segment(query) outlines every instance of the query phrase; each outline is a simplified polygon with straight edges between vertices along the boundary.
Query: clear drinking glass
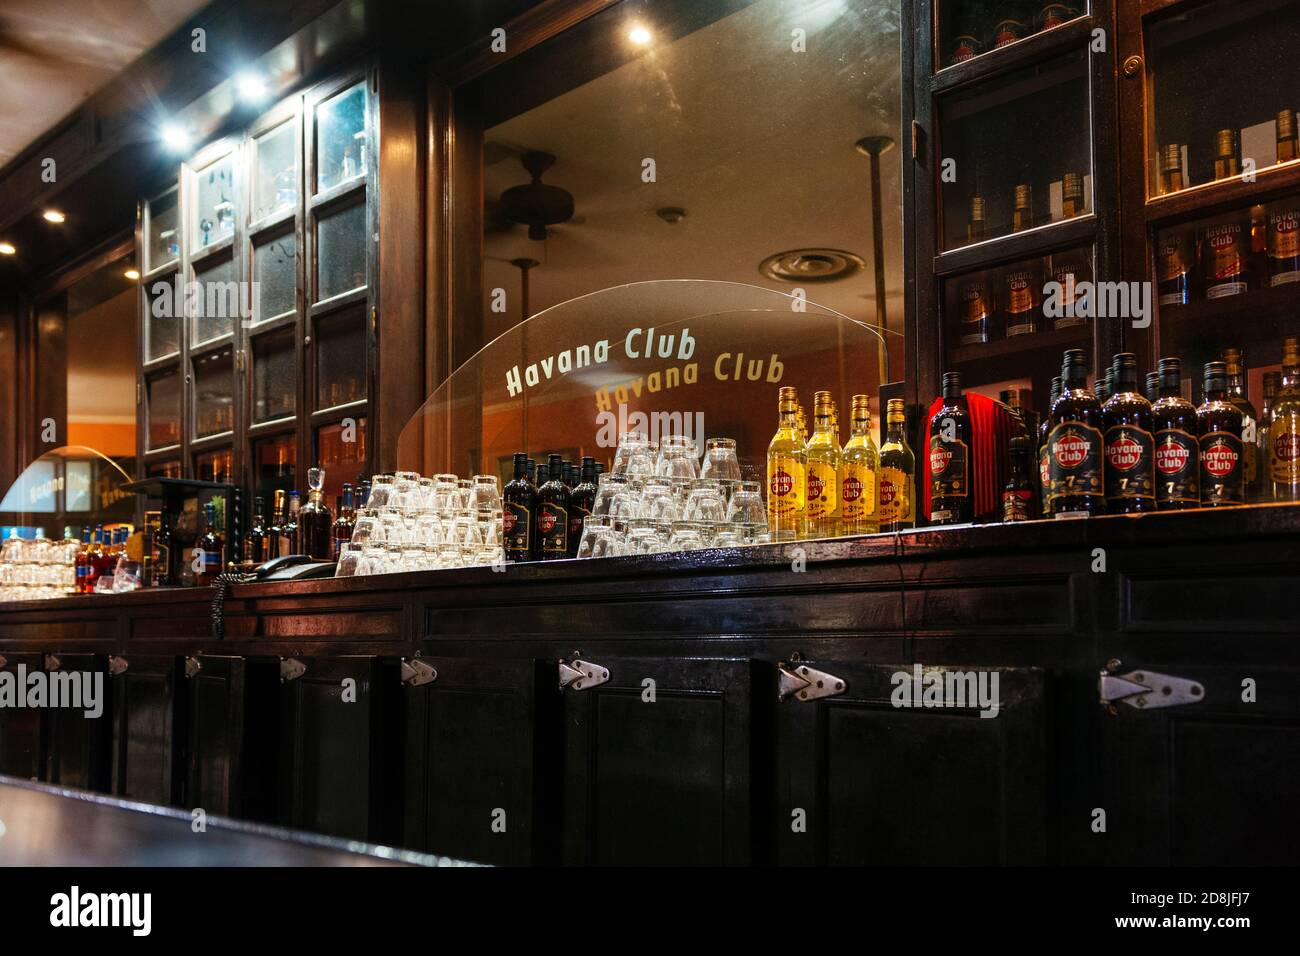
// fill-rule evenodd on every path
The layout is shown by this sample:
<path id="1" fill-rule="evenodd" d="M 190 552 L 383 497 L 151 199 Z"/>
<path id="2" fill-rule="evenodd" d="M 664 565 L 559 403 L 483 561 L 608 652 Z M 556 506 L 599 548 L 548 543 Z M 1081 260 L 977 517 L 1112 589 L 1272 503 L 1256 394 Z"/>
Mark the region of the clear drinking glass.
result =
<path id="1" fill-rule="evenodd" d="M 679 521 L 672 524 L 671 529 L 670 550 L 677 551 L 687 551 L 704 549 L 708 546 L 704 535 L 708 529 L 703 523 L 688 521 Z"/>
<path id="2" fill-rule="evenodd" d="M 700 478 L 707 478 L 731 480 L 740 480 L 742 475 L 737 453 L 737 444 L 734 439 L 724 438 L 711 438 L 706 441 L 706 448 L 703 463 L 700 469 Z"/>
<path id="3" fill-rule="evenodd" d="M 645 483 L 640 500 L 639 517 L 656 521 L 669 521 L 678 520 L 681 516 L 673 485 L 669 481 L 661 479 L 649 479 Z"/>
<path id="4" fill-rule="evenodd" d="M 593 515 L 609 515 L 612 502 L 616 496 L 628 482 L 626 475 L 603 473 L 597 479 L 597 494 L 593 506 Z"/>
<path id="5" fill-rule="evenodd" d="M 732 493 L 728 506 L 725 520 L 730 523 L 766 524 L 766 509 L 761 490 L 762 486 L 759 481 L 741 481 Z"/>
<path id="6" fill-rule="evenodd" d="M 691 483 L 689 495 L 682 517 L 685 521 L 720 523 L 726 520 L 727 507 L 720 482 L 708 479 L 697 479 Z"/>
<path id="7" fill-rule="evenodd" d="M 477 510 L 491 510 L 500 511 L 502 507 L 502 500 L 497 478 L 493 475 L 477 475 L 472 478 L 471 486 L 470 507 Z"/>
<path id="8" fill-rule="evenodd" d="M 392 475 L 380 474 L 372 478 L 369 498 L 367 504 L 371 509 L 378 509 L 389 505 L 393 493 L 394 479 Z"/>
<path id="9" fill-rule="evenodd" d="M 364 508 L 357 511 L 351 538 L 352 542 L 362 546 L 382 543 L 384 539 L 384 531 L 382 522 L 375 510 L 371 508 Z"/>
<path id="10" fill-rule="evenodd" d="M 656 474 L 662 477 L 695 478 L 699 476 L 698 461 L 698 452 L 694 443 L 687 436 L 674 435 L 664 438 L 656 463 Z"/>
<path id="11" fill-rule="evenodd" d="M 348 542 L 343 544 L 339 554 L 335 577 L 355 576 L 358 572 L 358 566 L 362 557 L 363 549 L 360 543 Z"/>

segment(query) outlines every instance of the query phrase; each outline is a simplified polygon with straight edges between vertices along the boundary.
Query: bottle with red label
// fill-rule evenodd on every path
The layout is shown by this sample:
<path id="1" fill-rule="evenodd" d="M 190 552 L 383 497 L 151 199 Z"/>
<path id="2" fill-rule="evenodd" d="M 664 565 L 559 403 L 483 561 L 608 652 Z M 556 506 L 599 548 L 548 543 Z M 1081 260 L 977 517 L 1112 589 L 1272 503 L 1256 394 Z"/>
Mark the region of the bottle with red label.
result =
<path id="1" fill-rule="evenodd" d="M 1037 446 L 1039 469 L 1039 500 L 1042 504 L 1042 511 L 1045 516 L 1051 513 L 1049 497 L 1050 477 L 1050 463 L 1048 437 L 1051 426 L 1050 410 L 1061 393 L 1062 383 L 1060 376 L 1055 376 L 1051 381 L 1048 412 L 1043 418 L 1039 426 L 1037 436 Z"/>
<path id="2" fill-rule="evenodd" d="M 1249 288 L 1249 264 L 1251 255 L 1248 229 L 1241 220 L 1235 218 L 1208 226 L 1202 233 L 1200 253 L 1202 274 L 1202 285 L 1206 299 L 1212 300 L 1245 293 Z"/>
<path id="3" fill-rule="evenodd" d="M 506 560 L 515 562 L 532 560 L 533 554 L 532 543 L 536 490 L 528 476 L 528 458 L 526 453 L 515 453 L 513 457 L 514 474 L 512 479 L 503 490 L 503 539 Z"/>
<path id="4" fill-rule="evenodd" d="M 1133 353 L 1119 353 L 1114 358 L 1112 392 L 1102 409 L 1104 425 L 1105 457 L 1105 480 L 1107 511 L 1114 514 L 1136 513 L 1156 510 L 1154 483 L 1154 444 L 1152 412 L 1149 402 L 1138 390 L 1137 356 Z"/>
<path id="5" fill-rule="evenodd" d="M 971 420 L 961 386 L 960 373 L 947 371 L 942 377 L 943 405 L 931 419 L 929 443 L 930 497 L 930 523 L 934 525 L 956 524 L 972 521 L 973 512 Z"/>
<path id="6" fill-rule="evenodd" d="M 1226 365 L 1221 361 L 1213 361 L 1204 365 L 1204 395 L 1202 405 L 1197 409 L 1201 504 L 1206 507 L 1239 506 L 1244 503 L 1245 458 L 1242 441 L 1243 416 L 1241 410 L 1228 401 Z"/>
<path id="7" fill-rule="evenodd" d="M 576 558 L 585 519 L 592 514 L 597 493 L 596 480 L 596 460 L 589 456 L 583 456 L 580 466 L 575 466 L 575 484 L 570 492 L 568 541 L 567 545 L 569 557 Z"/>
<path id="8" fill-rule="evenodd" d="M 1037 498 L 1031 477 L 1030 440 L 1024 436 L 1015 436 L 1009 440 L 1009 452 L 1010 474 L 1002 493 L 1002 521 L 1009 523 L 1031 520 L 1038 517 Z"/>
<path id="9" fill-rule="evenodd" d="M 1154 474 L 1157 510 L 1180 510 L 1199 507 L 1200 502 L 1198 425 L 1197 410 L 1181 393 L 1181 361 L 1177 358 L 1161 358 L 1158 363 L 1158 399 L 1151 409 L 1155 441 Z"/>
<path id="10" fill-rule="evenodd" d="M 1052 406 L 1048 439 L 1049 478 L 1048 499 L 1050 512 L 1056 517 L 1073 517 L 1104 514 L 1106 510 L 1104 491 L 1104 458 L 1103 417 L 1099 403 L 1087 384 L 1087 355 L 1083 349 L 1070 349 L 1064 353 L 1062 371 L 1062 392 Z"/>
<path id="11" fill-rule="evenodd" d="M 1293 199 L 1276 205 L 1267 213 L 1267 246 L 1268 280 L 1271 287 L 1275 287 L 1300 282 L 1300 201 Z"/>
<path id="12" fill-rule="evenodd" d="M 569 489 L 563 482 L 563 459 L 561 455 L 550 454 L 546 468 L 548 480 L 538 489 L 536 525 L 541 560 L 565 559 L 568 555 L 568 515 L 570 503 Z"/>

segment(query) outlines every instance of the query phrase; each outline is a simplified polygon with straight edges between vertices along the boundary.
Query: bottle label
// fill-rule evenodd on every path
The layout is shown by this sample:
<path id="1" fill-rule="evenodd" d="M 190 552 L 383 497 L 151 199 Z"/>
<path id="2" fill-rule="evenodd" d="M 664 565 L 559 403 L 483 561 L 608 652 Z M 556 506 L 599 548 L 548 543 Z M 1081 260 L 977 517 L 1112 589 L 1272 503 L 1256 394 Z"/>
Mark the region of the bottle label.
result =
<path id="1" fill-rule="evenodd" d="M 1006 333 L 1007 337 L 1035 332 L 1037 305 L 1031 273 L 1026 270 L 1018 270 L 1007 274 L 1005 279 L 1007 320 Z"/>
<path id="2" fill-rule="evenodd" d="M 1242 504 L 1242 483 L 1244 468 L 1244 455 L 1240 436 L 1227 432 L 1209 432 L 1199 438 L 1202 496 L 1202 502 L 1208 504 Z"/>
<path id="3" fill-rule="evenodd" d="M 538 510 L 537 528 L 541 543 L 541 550 L 544 555 L 564 555 L 567 548 L 567 509 L 553 503 L 543 503 Z"/>
<path id="4" fill-rule="evenodd" d="M 218 574 L 221 570 L 221 551 L 201 549 L 195 549 L 200 551 L 202 558 L 203 573 L 208 574 Z"/>
<path id="5" fill-rule="evenodd" d="M 1059 424 L 1050 431 L 1048 438 L 1049 460 L 1049 482 L 1048 497 L 1049 503 L 1060 497 L 1103 497 L 1103 436 L 1099 430 L 1080 422 L 1069 421 Z"/>
<path id="6" fill-rule="evenodd" d="M 966 61 L 977 55 L 978 51 L 976 47 L 976 42 L 971 38 L 963 37 L 958 39 L 957 44 L 954 49 L 951 62 L 954 64 Z"/>
<path id="7" fill-rule="evenodd" d="M 841 481 L 842 516 L 845 521 L 854 521 L 873 516 L 876 510 L 876 476 L 874 471 L 866 465 L 852 462 L 845 464 Z"/>
<path id="8" fill-rule="evenodd" d="M 1032 493 L 1029 489 L 1017 489 L 1013 490 L 1004 490 L 1002 498 L 1003 521 L 1010 523 L 1030 520 Z"/>
<path id="9" fill-rule="evenodd" d="M 806 488 L 806 474 L 804 465 L 792 457 L 786 456 L 778 456 L 768 460 L 768 509 L 770 517 L 789 518 L 803 511 Z"/>
<path id="10" fill-rule="evenodd" d="M 950 497 L 966 497 L 969 493 L 968 467 L 969 463 L 969 450 L 966 444 L 960 440 L 946 441 L 939 435 L 932 435 L 930 441 L 929 461 L 931 476 L 931 498 Z"/>
<path id="11" fill-rule="evenodd" d="M 1105 435 L 1105 472 L 1107 500 L 1154 499 L 1153 473 L 1154 439 L 1150 432 L 1128 425 L 1121 425 L 1110 428 Z"/>
<path id="12" fill-rule="evenodd" d="M 1243 413 L 1243 420 L 1242 435 L 1244 462 L 1244 479 L 1248 487 L 1253 487 L 1258 473 L 1257 423 L 1254 417 Z"/>
<path id="13" fill-rule="evenodd" d="M 1072 264 L 1064 264 L 1056 268 L 1053 273 L 1053 279 L 1060 288 L 1060 303 L 1061 313 L 1053 322 L 1053 329 L 1059 329 L 1086 325 L 1086 314 L 1090 309 L 1087 293 L 1079 293 L 1079 287 L 1082 282 L 1087 281 L 1087 276 L 1079 266 Z"/>
<path id="14" fill-rule="evenodd" d="M 1271 268 L 1270 286 L 1278 286 L 1293 282 L 1300 281 L 1300 210 L 1291 209 L 1269 214 L 1268 222 L 1268 250 Z"/>
<path id="15" fill-rule="evenodd" d="M 989 311 L 984 282 L 974 281 L 965 284 L 962 288 L 961 345 L 982 344 L 988 341 L 988 319 Z"/>
<path id="16" fill-rule="evenodd" d="M 1276 418 L 1270 429 L 1269 438 L 1269 472 L 1272 483 L 1293 488 L 1300 485 L 1300 417 L 1288 415 Z"/>
<path id="17" fill-rule="evenodd" d="M 575 551 L 583 530 L 584 519 L 591 514 L 591 510 L 577 506 L 572 506 L 569 510 L 568 531 L 568 544 L 571 550 Z"/>
<path id="18" fill-rule="evenodd" d="M 879 516 L 881 523 L 910 522 L 914 520 L 914 511 L 910 485 L 911 479 L 904 470 L 896 468 L 885 467 L 880 470 Z"/>
<path id="19" fill-rule="evenodd" d="M 1207 287 L 1205 293 L 1207 299 L 1213 299 L 1244 293 L 1248 288 L 1243 276 L 1246 270 L 1246 252 L 1243 229 L 1239 223 L 1228 223 L 1210 227 L 1205 234 Z"/>
<path id="20" fill-rule="evenodd" d="M 1199 504 L 1199 451 L 1196 437 L 1181 429 L 1166 429 L 1157 431 L 1154 452 L 1154 461 L 1157 498 L 1159 502 L 1178 502 Z"/>
<path id="21" fill-rule="evenodd" d="M 1050 444 L 1045 442 L 1040 450 L 1039 473 L 1041 490 L 1045 499 L 1050 486 L 1051 473 L 1050 468 Z"/>
<path id="22" fill-rule="evenodd" d="M 829 463 L 818 461 L 810 461 L 807 467 L 807 515 L 811 519 L 835 515 L 837 504 L 838 482 L 837 469 Z"/>
<path id="23" fill-rule="evenodd" d="M 510 502 L 505 504 L 502 525 L 505 550 L 512 552 L 529 552 L 531 545 L 532 512 L 521 503 Z"/>

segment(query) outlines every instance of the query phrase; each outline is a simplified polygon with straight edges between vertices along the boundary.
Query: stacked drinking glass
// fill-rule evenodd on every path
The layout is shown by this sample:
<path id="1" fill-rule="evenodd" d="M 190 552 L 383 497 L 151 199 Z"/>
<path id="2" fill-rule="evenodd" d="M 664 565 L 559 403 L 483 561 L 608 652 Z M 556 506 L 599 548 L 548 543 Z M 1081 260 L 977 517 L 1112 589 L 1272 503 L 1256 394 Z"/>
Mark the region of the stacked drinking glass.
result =
<path id="1" fill-rule="evenodd" d="M 502 501 L 497 477 L 483 474 L 466 480 L 449 473 L 423 477 L 413 471 L 374 476 L 366 506 L 357 510 L 350 541 L 340 551 L 336 577 L 503 564 Z"/>
<path id="2" fill-rule="evenodd" d="M 658 444 L 639 431 L 622 435 L 611 470 L 600 476 L 593 513 L 584 519 L 584 527 L 578 550 L 578 558 L 655 553 L 769 543 L 765 505 L 760 482 L 743 480 L 734 439 L 708 438 L 702 462 L 693 439 L 679 435 L 668 435 Z"/>
<path id="3" fill-rule="evenodd" d="M 81 545 L 71 537 L 60 540 L 48 539 L 42 536 L 31 539 L 20 538 L 15 534 L 4 541 L 0 554 L 0 601 L 54 598 L 76 593 L 76 578 L 75 561 Z"/>

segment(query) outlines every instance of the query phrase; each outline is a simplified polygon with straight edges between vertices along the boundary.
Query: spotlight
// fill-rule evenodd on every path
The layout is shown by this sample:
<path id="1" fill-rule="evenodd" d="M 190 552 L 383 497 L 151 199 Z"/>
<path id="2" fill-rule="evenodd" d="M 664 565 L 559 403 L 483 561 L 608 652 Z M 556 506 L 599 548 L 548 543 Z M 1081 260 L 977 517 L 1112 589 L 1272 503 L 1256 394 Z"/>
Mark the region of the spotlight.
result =
<path id="1" fill-rule="evenodd" d="M 236 89 L 240 98 L 247 102 L 258 102 L 265 98 L 267 91 L 265 83 L 256 75 L 249 73 L 240 73 L 234 80 Z"/>
<path id="2" fill-rule="evenodd" d="M 58 224 L 63 224 L 66 220 L 66 215 L 54 209 L 50 209 L 43 212 L 43 218 L 48 222 Z"/>
<path id="3" fill-rule="evenodd" d="M 140 275 L 139 271 L 133 268 L 128 268 L 123 274 L 128 280 L 135 281 L 139 279 Z"/>
<path id="4" fill-rule="evenodd" d="M 174 151 L 180 151 L 186 149 L 190 144 L 191 138 L 188 132 L 175 124 L 167 124 L 160 130 L 160 136 L 165 144 Z"/>
<path id="5" fill-rule="evenodd" d="M 17 252 L 15 246 L 8 242 L 0 242 L 0 255 L 13 255 Z"/>
<path id="6" fill-rule="evenodd" d="M 634 44 L 638 46 L 643 46 L 648 45 L 651 41 L 652 35 L 645 27 L 638 25 L 633 28 L 628 35 L 629 40 Z"/>

